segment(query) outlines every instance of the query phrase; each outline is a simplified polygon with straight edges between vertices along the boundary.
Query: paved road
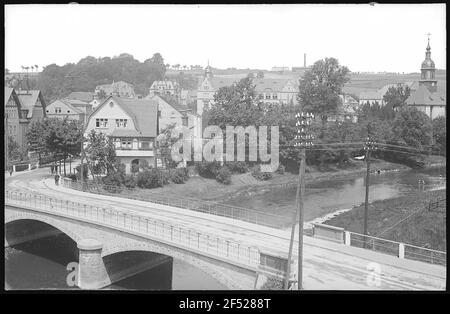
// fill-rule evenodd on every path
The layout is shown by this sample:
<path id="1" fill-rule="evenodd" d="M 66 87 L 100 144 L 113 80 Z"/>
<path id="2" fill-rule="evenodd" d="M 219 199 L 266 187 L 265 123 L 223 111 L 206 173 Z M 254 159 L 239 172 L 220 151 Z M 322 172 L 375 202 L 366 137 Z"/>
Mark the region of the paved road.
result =
<path id="1" fill-rule="evenodd" d="M 305 236 L 304 241 L 304 288 L 314 290 L 422 290 L 445 290 L 446 269 L 441 266 L 400 259 L 390 256 Z M 259 247 L 261 251 L 265 251 L 286 256 L 288 251 L 289 241 L 289 232 L 251 224 L 226 218 L 178 208 L 170 208 L 166 206 L 127 199 L 85 193 L 55 186 L 54 181 L 47 168 L 35 170 L 19 176 L 5 177 L 6 185 L 11 188 L 17 188 L 51 196 L 108 208 L 119 208 L 131 213 L 135 212 L 155 218 L 165 220 L 173 224 L 188 228 L 198 229 L 208 233 L 217 234 L 224 238 L 230 239 Z M 368 281 L 373 273 L 369 269 L 373 264 L 380 269 L 380 281 Z M 297 255 L 297 245 L 294 245 L 294 255 Z"/>

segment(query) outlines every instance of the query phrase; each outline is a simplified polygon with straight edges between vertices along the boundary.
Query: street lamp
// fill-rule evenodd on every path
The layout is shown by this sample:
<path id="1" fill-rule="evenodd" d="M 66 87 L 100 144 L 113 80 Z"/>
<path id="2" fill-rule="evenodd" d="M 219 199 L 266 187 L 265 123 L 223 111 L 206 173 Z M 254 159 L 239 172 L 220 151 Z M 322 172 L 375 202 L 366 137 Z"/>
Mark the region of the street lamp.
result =
<path id="1" fill-rule="evenodd" d="M 366 186 L 365 193 L 365 197 L 364 218 L 363 232 L 364 236 L 364 245 L 366 248 L 366 236 L 368 232 L 368 208 L 369 188 L 370 166 L 370 151 L 373 151 L 377 149 L 376 144 L 375 140 L 374 142 L 370 137 L 367 137 L 364 147 L 365 153 L 365 158 L 367 166 L 366 173 L 365 188 Z"/>

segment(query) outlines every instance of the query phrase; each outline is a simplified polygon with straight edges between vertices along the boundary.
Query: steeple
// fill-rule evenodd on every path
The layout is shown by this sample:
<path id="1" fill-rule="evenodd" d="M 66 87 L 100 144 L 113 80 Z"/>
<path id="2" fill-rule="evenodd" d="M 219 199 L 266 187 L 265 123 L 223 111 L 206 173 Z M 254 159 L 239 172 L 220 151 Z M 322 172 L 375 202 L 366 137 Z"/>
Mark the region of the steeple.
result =
<path id="1" fill-rule="evenodd" d="M 207 78 L 211 78 L 212 76 L 212 69 L 210 65 L 209 64 L 209 58 L 208 60 L 207 67 L 205 69 L 205 77 Z"/>
<path id="2" fill-rule="evenodd" d="M 419 82 L 419 86 L 423 85 L 428 88 L 429 92 L 436 92 L 437 90 L 437 81 L 435 78 L 435 65 L 431 57 L 430 37 L 429 36 L 432 35 L 428 33 L 428 40 L 428 44 L 426 48 L 425 59 L 422 63 L 421 68 L 421 78 Z"/>

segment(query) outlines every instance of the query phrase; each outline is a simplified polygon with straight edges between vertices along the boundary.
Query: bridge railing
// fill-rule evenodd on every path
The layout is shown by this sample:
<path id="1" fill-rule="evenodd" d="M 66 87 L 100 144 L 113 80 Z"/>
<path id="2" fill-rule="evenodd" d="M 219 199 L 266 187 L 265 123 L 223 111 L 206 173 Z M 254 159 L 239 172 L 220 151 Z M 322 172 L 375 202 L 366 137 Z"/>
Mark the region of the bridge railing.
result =
<path id="1" fill-rule="evenodd" d="M 345 231 L 345 244 L 351 246 L 359 247 L 390 255 L 396 256 L 400 258 L 415 260 L 429 263 L 442 265 L 446 266 L 446 252 L 434 250 L 403 243 L 361 234 Z"/>
<path id="2" fill-rule="evenodd" d="M 188 249 L 192 251 L 218 257 L 222 260 L 225 260 L 257 268 L 260 264 L 260 254 L 259 249 L 234 240 L 203 232 L 199 232 L 191 228 L 179 226 L 168 222 L 133 213 L 110 208 L 105 208 L 83 203 L 60 199 L 38 194 L 32 194 L 14 190 L 5 190 L 5 203 L 10 205 L 23 206 L 37 211 L 94 223 L 102 226 L 106 226 L 123 231 L 129 231 L 134 234 L 146 236 L 152 239 L 164 242 L 177 247 Z"/>
<path id="3" fill-rule="evenodd" d="M 134 195 L 133 190 L 122 186 L 120 187 L 109 185 L 86 183 L 82 183 L 66 179 L 62 181 L 65 187 L 87 192 L 103 195 L 107 195 L 120 197 L 148 202 L 175 207 L 216 215 L 247 222 L 279 229 L 289 227 L 291 223 L 289 219 L 283 216 L 259 212 L 255 210 L 201 200 L 190 198 L 180 198 L 149 191 L 144 195 Z"/>

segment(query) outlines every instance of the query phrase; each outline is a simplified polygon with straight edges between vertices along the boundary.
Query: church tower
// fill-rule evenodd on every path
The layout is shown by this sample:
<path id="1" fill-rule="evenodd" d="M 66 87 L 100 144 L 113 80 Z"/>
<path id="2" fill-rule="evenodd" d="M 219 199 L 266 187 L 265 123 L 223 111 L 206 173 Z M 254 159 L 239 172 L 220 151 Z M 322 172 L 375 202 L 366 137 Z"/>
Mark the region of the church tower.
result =
<path id="1" fill-rule="evenodd" d="M 435 78 L 435 65 L 433 61 L 431 59 L 431 50 L 429 41 L 429 37 L 428 39 L 428 44 L 426 50 L 426 57 L 421 66 L 421 78 L 419 82 L 419 86 L 425 86 L 432 93 L 436 92 L 437 90 L 437 81 Z"/>

